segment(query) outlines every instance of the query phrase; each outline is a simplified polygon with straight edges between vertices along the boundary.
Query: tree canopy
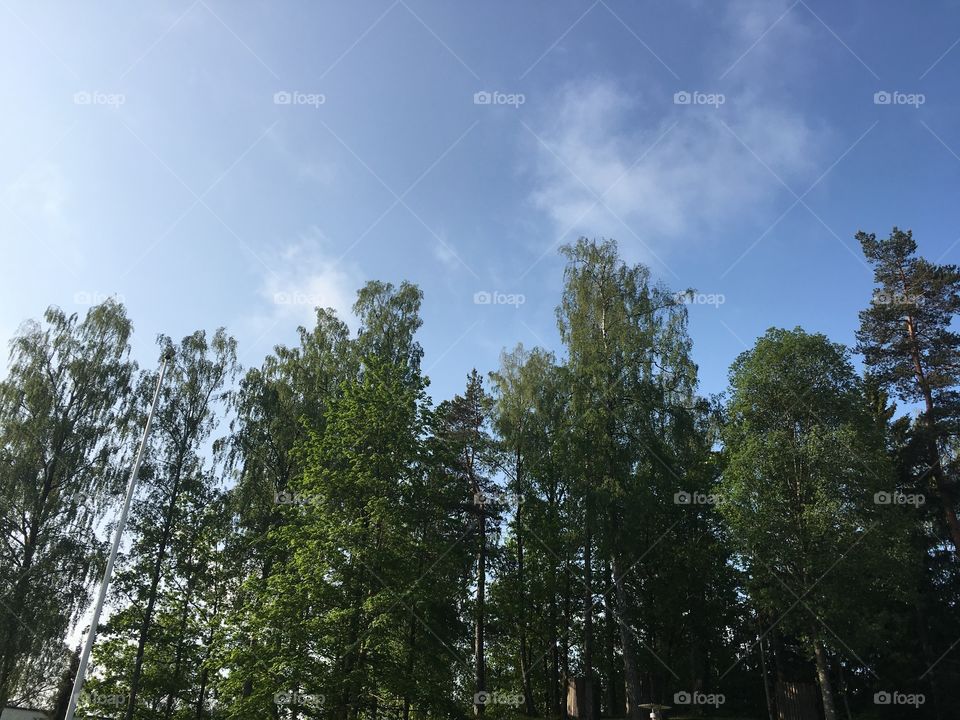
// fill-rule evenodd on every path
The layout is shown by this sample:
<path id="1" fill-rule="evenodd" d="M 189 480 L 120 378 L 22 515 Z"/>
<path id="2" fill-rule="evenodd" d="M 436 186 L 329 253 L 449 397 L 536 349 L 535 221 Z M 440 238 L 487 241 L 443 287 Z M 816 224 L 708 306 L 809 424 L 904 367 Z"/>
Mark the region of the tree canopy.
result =
<path id="1" fill-rule="evenodd" d="M 678 716 L 783 717 L 820 712 L 824 718 L 952 717 L 960 686 L 954 645 L 960 636 L 957 503 L 960 336 L 953 330 L 960 303 L 960 269 L 925 261 L 910 233 L 895 228 L 887 239 L 857 234 L 877 285 L 865 300 L 854 349 L 803 329 L 770 328 L 733 362 L 724 396 L 702 397 L 684 301 L 640 263 L 627 263 L 614 241 L 581 239 L 561 249 L 566 265 L 556 313 L 561 347 L 504 348 L 498 368 L 464 368 L 462 391 L 435 402 L 421 362 L 422 293 L 414 284 L 370 281 L 357 292 L 355 332 L 331 309 L 320 308 L 292 346 L 278 346 L 256 367 L 240 368 L 236 341 L 223 329 L 158 340 L 175 357 L 162 388 L 131 515 L 77 717 L 137 720 L 464 718 L 471 716 L 640 720 L 652 705 L 673 705 Z M 122 305 L 109 300 L 80 317 L 50 307 L 42 322 L 25 322 L 14 340 L 0 401 L 0 703 L 50 707 L 61 718 L 79 659 L 69 640 L 82 633 L 133 449 L 144 423 L 158 375 L 130 361 L 131 324 Z"/>

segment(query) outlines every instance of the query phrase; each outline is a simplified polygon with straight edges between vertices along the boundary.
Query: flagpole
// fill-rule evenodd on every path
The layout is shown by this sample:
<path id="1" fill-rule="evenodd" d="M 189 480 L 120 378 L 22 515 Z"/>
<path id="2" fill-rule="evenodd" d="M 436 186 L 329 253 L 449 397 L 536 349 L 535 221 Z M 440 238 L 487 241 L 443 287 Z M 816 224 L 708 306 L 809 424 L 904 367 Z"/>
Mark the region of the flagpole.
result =
<path id="1" fill-rule="evenodd" d="M 167 348 L 163 353 L 157 384 L 140 444 L 129 479 L 124 503 L 114 535 L 111 551 L 100 587 L 89 630 L 80 660 L 65 718 L 65 720 L 74 720 L 74 716 L 84 681 L 89 658 L 95 639 L 100 616 L 105 600 L 115 561 L 136 488 L 137 477 L 142 460 L 168 362 L 174 357 L 173 348 Z"/>

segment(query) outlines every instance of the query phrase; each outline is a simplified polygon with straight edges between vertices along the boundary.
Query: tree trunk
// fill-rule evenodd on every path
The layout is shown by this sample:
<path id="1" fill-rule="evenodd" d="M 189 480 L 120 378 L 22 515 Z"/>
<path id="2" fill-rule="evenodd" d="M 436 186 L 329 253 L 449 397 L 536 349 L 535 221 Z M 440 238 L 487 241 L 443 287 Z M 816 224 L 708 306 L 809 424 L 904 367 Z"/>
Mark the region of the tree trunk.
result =
<path id="1" fill-rule="evenodd" d="M 840 682 L 840 693 L 843 703 L 847 720 L 854 720 L 850 709 L 848 696 L 849 694 L 849 689 L 846 674 L 844 670 L 842 662 L 838 663 L 838 670 Z"/>
<path id="2" fill-rule="evenodd" d="M 910 346 L 915 378 L 924 398 L 928 436 L 927 447 L 931 465 L 931 473 L 934 479 L 943 509 L 945 521 L 953 543 L 955 553 L 960 553 L 960 521 L 957 516 L 953 488 L 946 478 L 941 461 L 939 447 L 939 432 L 935 420 L 935 408 L 931 389 L 923 364 L 913 316 L 908 316 L 906 320 L 906 328 Z M 906 285 L 904 277 L 904 289 L 906 294 Z"/>
<path id="3" fill-rule="evenodd" d="M 21 616 L 25 608 L 28 592 L 29 574 L 32 567 L 32 554 L 29 550 L 21 572 L 15 587 L 12 600 L 2 608 L 9 619 L 4 629 L 3 643 L 0 647 L 3 654 L 0 663 L 0 708 L 6 707 L 12 690 L 14 672 L 23 644 L 22 636 L 17 627 L 23 622 Z"/>
<path id="4" fill-rule="evenodd" d="M 195 710 L 195 716 L 198 720 L 202 720 L 205 703 L 206 689 L 209 679 L 209 671 L 206 667 L 201 672 L 198 694 L 198 698 Z"/>
<path id="5" fill-rule="evenodd" d="M 760 634 L 758 638 L 758 646 L 765 698 L 768 716 L 768 720 L 774 720 L 776 716 L 776 711 L 774 702 L 775 692 L 771 687 L 770 677 L 767 669 L 766 658 L 766 652 L 764 646 L 764 639 L 762 625 L 758 625 L 758 631 Z"/>
<path id="6" fill-rule="evenodd" d="M 616 593 L 616 604 L 623 658 L 625 687 L 626 691 L 626 718 L 639 718 L 642 691 L 638 671 L 638 666 L 632 638 L 626 615 L 627 609 L 627 600 L 623 582 L 622 561 L 616 551 L 612 563 L 613 580 Z"/>
<path id="7" fill-rule="evenodd" d="M 192 599 L 197 574 L 194 570 L 188 581 L 179 624 L 172 683 L 173 687 L 169 688 L 165 704 L 164 715 L 165 720 L 169 720 L 173 712 L 173 705 L 177 688 L 180 683 L 183 665 L 184 646 L 190 603 Z"/>
<path id="8" fill-rule="evenodd" d="M 584 686 L 583 700 L 585 707 L 581 710 L 579 720 L 594 720 L 593 683 L 593 622 L 592 557 L 592 536 L 590 499 L 588 494 L 585 504 L 585 534 L 583 554 L 584 561 L 583 630 L 583 664 Z"/>
<path id="9" fill-rule="evenodd" d="M 152 623 L 152 617 L 156 602 L 160 577 L 162 573 L 162 567 L 166 554 L 166 548 L 171 536 L 180 485 L 181 464 L 177 463 L 170 500 L 164 520 L 160 543 L 152 572 L 147 604 L 141 624 L 134 667 L 130 682 L 128 702 L 123 720 L 132 720 L 140 684 L 146 643 Z"/>
<path id="10" fill-rule="evenodd" d="M 7 706 L 12 689 L 12 681 L 18 658 L 23 649 L 23 636 L 19 629 L 23 622 L 21 616 L 26 608 L 30 589 L 29 584 L 37 547 L 40 519 L 40 510 L 35 506 L 24 544 L 23 561 L 21 565 L 11 601 L 1 606 L 8 618 L 3 631 L 2 643 L 0 643 L 0 696 L 0 711 Z M 41 509 L 44 505 L 52 487 L 52 470 L 48 467 L 44 472 L 44 488 L 39 503 Z"/>
<path id="11" fill-rule="evenodd" d="M 549 587 L 549 613 L 548 642 L 551 656 L 550 661 L 551 673 L 549 678 L 547 695 L 549 706 L 548 714 L 559 718 L 563 713 L 561 708 L 560 671 L 560 650 L 558 634 L 558 616 L 559 610 L 557 601 L 558 581 L 558 568 L 556 562 L 550 562 Z M 555 515 L 557 504 L 556 480 L 553 480 L 549 492 L 549 510 L 550 528 L 555 527 Z"/>
<path id="12" fill-rule="evenodd" d="M 549 714 L 555 717 L 560 715 L 560 657 L 557 633 L 556 573 L 556 568 L 551 566 L 550 601 L 549 605 L 548 638 L 550 657 L 548 681 Z"/>
<path id="13" fill-rule="evenodd" d="M 617 674 L 616 669 L 617 663 L 615 655 L 615 622 L 612 596 L 614 588 L 610 563 L 609 561 L 604 561 L 604 581 L 605 585 L 603 594 L 604 606 L 604 668 L 605 680 L 602 684 L 604 698 L 601 708 L 602 713 L 609 717 L 619 717 L 617 701 Z"/>
<path id="14" fill-rule="evenodd" d="M 563 617 L 564 623 L 563 627 L 562 670 L 563 675 L 560 690 L 561 717 L 565 720 L 568 718 L 567 703 L 568 682 L 570 678 L 570 639 L 571 617 L 571 594 L 570 559 L 568 550 L 565 559 L 565 581 Z"/>
<path id="15" fill-rule="evenodd" d="M 486 691 L 485 682 L 484 631 L 486 556 L 486 527 L 485 508 L 484 504 L 479 504 L 479 542 L 477 568 L 477 594 L 474 647 L 475 659 L 475 692 L 480 693 Z M 474 713 L 481 717 L 484 713 L 484 705 L 480 703 L 474 703 Z"/>
<path id="16" fill-rule="evenodd" d="M 414 678 L 415 664 L 416 631 L 417 625 L 417 621 L 413 606 L 416 602 L 415 597 L 411 602 L 407 642 L 408 646 L 406 666 L 406 675 L 408 679 Z M 402 710 L 402 720 L 409 720 L 411 704 L 411 700 L 408 692 L 404 692 Z M 422 577 L 423 572 L 424 560 L 422 553 L 418 556 L 417 578 Z"/>
<path id="17" fill-rule="evenodd" d="M 71 655 L 67 668 L 61 680 L 56 698 L 53 716 L 53 720 L 64 720 L 67 711 L 80 661 L 80 650 L 79 646 Z"/>
<path id="18" fill-rule="evenodd" d="M 518 578 L 520 590 L 520 617 L 519 654 L 525 714 L 532 717 L 535 713 L 532 690 L 531 677 L 532 668 L 529 667 L 529 657 L 527 631 L 528 621 L 528 610 L 526 596 L 526 585 L 524 567 L 524 549 L 521 516 L 523 508 L 522 503 L 518 506 L 515 527 L 518 567 Z"/>
<path id="19" fill-rule="evenodd" d="M 815 637 L 814 642 L 814 651 L 818 681 L 820 688 L 824 713 L 824 720 L 837 720 L 837 718 L 829 673 L 828 659 L 824 648 L 820 640 Z"/>
<path id="20" fill-rule="evenodd" d="M 202 669 L 201 671 L 197 703 L 196 706 L 196 716 L 197 720 L 202 720 L 203 714 L 206 704 L 206 690 L 209 680 L 209 669 L 206 664 L 209 660 L 214 639 L 214 628 L 219 611 L 220 605 L 220 593 L 215 589 L 214 601 L 212 610 L 211 623 L 205 642 L 206 651 L 201 662 Z"/>

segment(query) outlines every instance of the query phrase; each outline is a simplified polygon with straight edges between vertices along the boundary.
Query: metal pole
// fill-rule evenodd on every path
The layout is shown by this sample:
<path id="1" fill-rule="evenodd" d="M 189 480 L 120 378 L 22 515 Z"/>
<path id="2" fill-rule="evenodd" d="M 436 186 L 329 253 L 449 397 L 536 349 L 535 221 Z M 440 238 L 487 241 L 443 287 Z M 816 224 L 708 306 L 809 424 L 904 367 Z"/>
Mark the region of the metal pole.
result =
<path id="1" fill-rule="evenodd" d="M 65 719 L 73 720 L 84 681 L 90 654 L 95 640 L 97 627 L 111 578 L 115 561 L 135 491 L 138 472 L 141 464 L 164 376 L 167 364 L 173 357 L 173 350 L 169 348 L 163 354 L 157 384 L 140 444 L 129 479 L 124 503 L 114 535 L 110 556 L 106 567 L 91 621 L 90 629 L 82 653 Z"/>

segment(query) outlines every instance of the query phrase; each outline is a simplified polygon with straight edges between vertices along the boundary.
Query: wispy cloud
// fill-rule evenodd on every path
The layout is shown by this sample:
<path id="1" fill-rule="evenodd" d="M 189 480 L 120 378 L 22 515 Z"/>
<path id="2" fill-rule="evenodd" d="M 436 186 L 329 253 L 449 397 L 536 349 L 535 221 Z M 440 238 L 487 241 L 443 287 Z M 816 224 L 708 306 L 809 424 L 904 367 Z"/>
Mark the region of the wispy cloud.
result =
<path id="1" fill-rule="evenodd" d="M 817 137 L 804 119 L 782 108 L 743 98 L 727 98 L 722 110 L 674 105 L 653 119 L 644 109 L 645 98 L 634 97 L 612 80 L 571 85 L 561 94 L 557 124 L 540 134 L 536 147 L 537 187 L 532 196 L 534 203 L 550 215 L 559 231 L 625 236 L 624 223 L 641 236 L 676 238 L 762 207 L 765 200 L 784 189 L 744 145 L 750 148 L 772 169 L 786 178 L 812 170 Z M 736 136 L 722 124 L 726 122 Z"/>
<path id="2" fill-rule="evenodd" d="M 345 262 L 338 262 L 329 242 L 318 228 L 314 227 L 266 259 L 270 271 L 265 273 L 259 290 L 261 309 L 254 319 L 254 325 L 263 333 L 269 333 L 273 327 L 287 332 L 294 325 L 312 326 L 316 307 L 333 308 L 341 319 L 349 323 L 356 291 L 362 283 L 362 274 L 353 266 Z"/>
<path id="3" fill-rule="evenodd" d="M 641 245 L 647 255 L 690 243 L 699 235 L 714 235 L 735 220 L 769 217 L 772 200 L 787 192 L 778 177 L 790 185 L 813 181 L 829 148 L 830 137 L 810 107 L 801 112 L 792 96 L 791 84 L 810 69 L 794 59 L 787 66 L 777 54 L 788 45 L 793 59 L 813 38 L 806 14 L 793 0 L 736 0 L 724 9 L 715 35 L 700 50 L 701 66 L 695 80 L 686 76 L 673 87 L 652 81 L 632 84 L 611 76 L 583 76 L 561 87 L 548 112 L 530 121 L 528 138 L 534 186 L 529 199 L 550 218 L 558 240 L 580 235 L 618 237 L 628 245 Z"/>

